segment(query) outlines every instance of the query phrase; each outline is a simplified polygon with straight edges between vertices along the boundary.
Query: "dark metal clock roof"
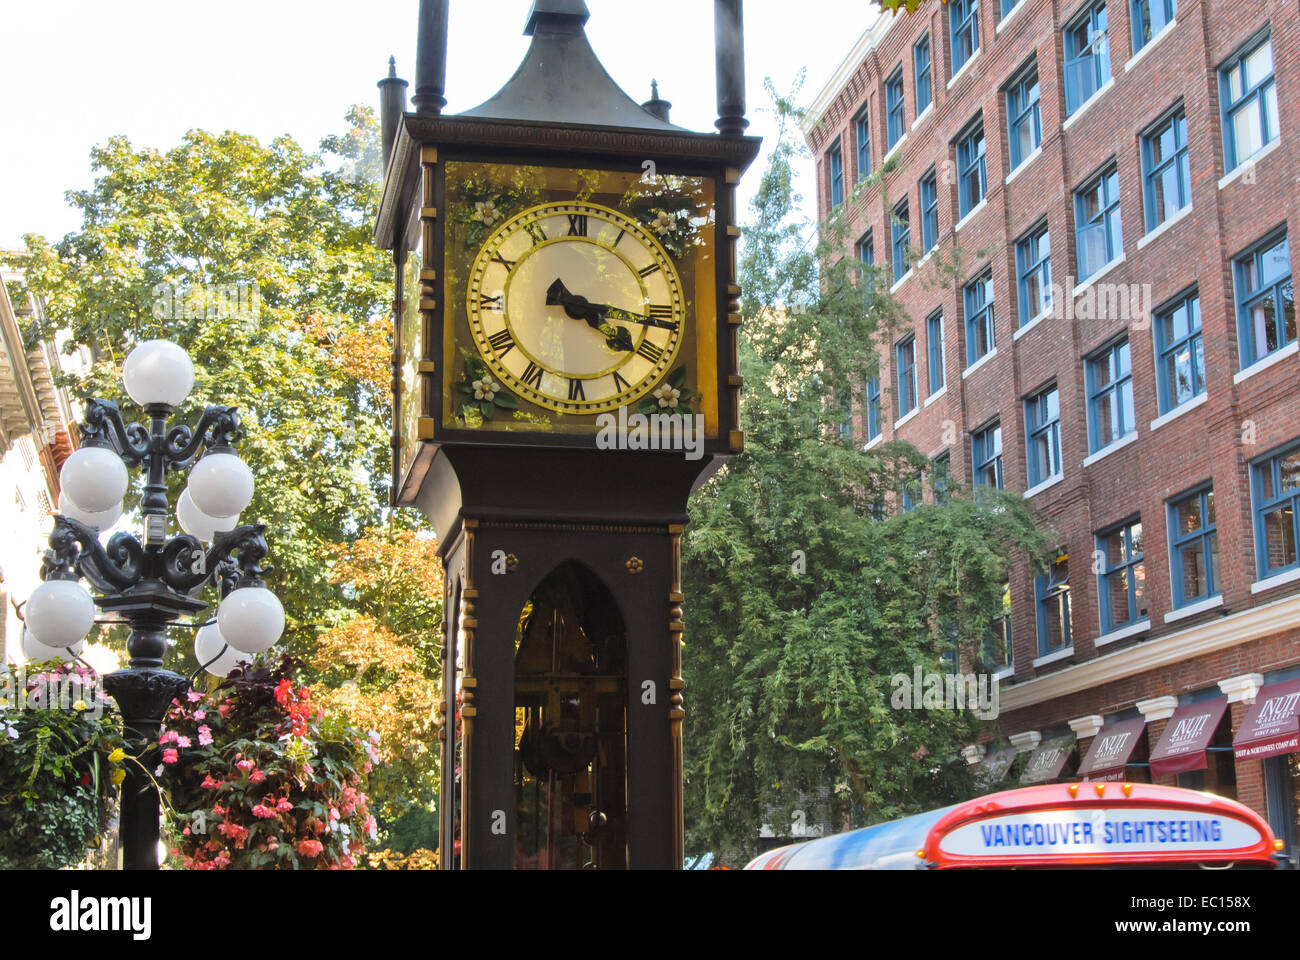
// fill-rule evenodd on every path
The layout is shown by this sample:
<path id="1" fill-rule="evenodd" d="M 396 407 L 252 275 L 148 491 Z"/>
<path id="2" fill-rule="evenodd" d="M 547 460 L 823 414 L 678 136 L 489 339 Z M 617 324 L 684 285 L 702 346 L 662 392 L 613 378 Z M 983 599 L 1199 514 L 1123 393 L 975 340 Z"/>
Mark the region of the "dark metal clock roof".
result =
<path id="1" fill-rule="evenodd" d="M 512 79 L 488 101 L 459 115 L 467 117 L 620 127 L 681 132 L 682 128 L 657 118 L 626 95 L 601 65 L 585 34 L 584 26 L 590 15 L 584 0 L 535 0 L 524 33 L 534 38 L 525 57 Z"/>

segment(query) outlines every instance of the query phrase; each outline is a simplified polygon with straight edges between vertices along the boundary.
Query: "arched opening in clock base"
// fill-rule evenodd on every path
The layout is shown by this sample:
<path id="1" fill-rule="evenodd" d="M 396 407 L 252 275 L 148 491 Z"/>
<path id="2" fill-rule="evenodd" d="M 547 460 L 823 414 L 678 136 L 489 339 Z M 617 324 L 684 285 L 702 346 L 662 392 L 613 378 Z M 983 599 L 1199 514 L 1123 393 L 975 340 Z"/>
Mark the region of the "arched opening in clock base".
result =
<path id="1" fill-rule="evenodd" d="M 627 867 L 627 650 L 625 625 L 615 597 L 593 572 L 574 560 L 556 567 L 538 586 L 521 612 L 515 651 L 515 786 L 516 822 L 515 867 L 521 869 L 622 869 Z"/>

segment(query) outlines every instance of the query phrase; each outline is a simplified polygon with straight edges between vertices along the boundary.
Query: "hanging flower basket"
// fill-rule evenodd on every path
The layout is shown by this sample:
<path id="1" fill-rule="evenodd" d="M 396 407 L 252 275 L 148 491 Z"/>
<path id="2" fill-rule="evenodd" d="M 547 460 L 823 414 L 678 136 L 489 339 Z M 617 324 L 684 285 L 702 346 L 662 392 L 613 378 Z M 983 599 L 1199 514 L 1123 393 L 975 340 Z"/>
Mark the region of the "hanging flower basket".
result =
<path id="1" fill-rule="evenodd" d="M 58 870 L 81 862 L 108 826 L 112 800 L 125 774 L 123 764 L 131 760 L 124 751 L 120 718 L 101 695 L 95 674 L 79 664 L 50 664 L 0 667 L 0 851 L 0 869 Z"/>
<path id="2" fill-rule="evenodd" d="M 357 866 L 367 840 L 374 840 L 377 827 L 362 789 L 363 777 L 371 771 L 375 756 L 372 739 L 312 706 L 310 692 L 293 684 L 294 663 L 286 659 L 277 666 L 227 680 L 208 694 L 190 692 L 184 702 L 174 701 L 158 741 L 162 761 L 155 772 L 166 802 L 172 866 L 188 869 L 350 869 Z"/>

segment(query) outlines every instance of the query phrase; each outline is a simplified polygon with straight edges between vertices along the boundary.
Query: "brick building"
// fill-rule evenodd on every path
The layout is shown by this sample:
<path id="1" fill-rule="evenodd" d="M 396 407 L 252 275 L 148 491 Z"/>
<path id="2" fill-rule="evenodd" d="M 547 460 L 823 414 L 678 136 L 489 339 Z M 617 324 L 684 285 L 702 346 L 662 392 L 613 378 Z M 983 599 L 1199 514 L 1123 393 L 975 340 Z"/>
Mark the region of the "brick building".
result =
<path id="1" fill-rule="evenodd" d="M 817 162 L 819 215 L 847 218 L 855 255 L 876 265 L 914 322 L 879 344 L 881 375 L 866 386 L 866 408 L 856 426 L 866 447 L 897 437 L 916 446 L 959 480 L 1023 491 L 1059 530 L 1059 559 L 1045 576 L 1021 564 L 1010 575 L 1006 649 L 995 655 L 1002 675 L 1000 733 L 969 754 L 999 772 L 1019 753 L 1008 778 L 1110 776 L 1202 787 L 1235 797 L 1265 814 L 1296 856 L 1300 760 L 1295 709 L 1300 694 L 1300 369 L 1288 237 L 1300 216 L 1300 6 L 1288 0 L 927 0 L 914 15 L 880 15 L 808 111 L 803 130 Z M 1102 756 L 1123 743 L 1118 769 Z M 960 250 L 958 279 L 943 273 Z"/>

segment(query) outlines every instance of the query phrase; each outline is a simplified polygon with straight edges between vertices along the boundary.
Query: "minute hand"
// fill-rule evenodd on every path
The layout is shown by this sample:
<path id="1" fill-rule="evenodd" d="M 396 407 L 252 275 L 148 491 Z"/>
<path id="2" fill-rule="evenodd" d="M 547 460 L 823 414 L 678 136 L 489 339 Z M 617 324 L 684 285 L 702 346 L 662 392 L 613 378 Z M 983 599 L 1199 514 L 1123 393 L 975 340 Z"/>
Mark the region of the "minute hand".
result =
<path id="1" fill-rule="evenodd" d="M 679 323 L 663 320 L 632 312 L 611 306 L 602 306 L 602 312 L 610 319 L 633 323 L 640 325 L 675 331 L 679 329 Z"/>

